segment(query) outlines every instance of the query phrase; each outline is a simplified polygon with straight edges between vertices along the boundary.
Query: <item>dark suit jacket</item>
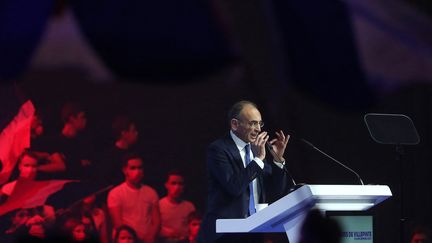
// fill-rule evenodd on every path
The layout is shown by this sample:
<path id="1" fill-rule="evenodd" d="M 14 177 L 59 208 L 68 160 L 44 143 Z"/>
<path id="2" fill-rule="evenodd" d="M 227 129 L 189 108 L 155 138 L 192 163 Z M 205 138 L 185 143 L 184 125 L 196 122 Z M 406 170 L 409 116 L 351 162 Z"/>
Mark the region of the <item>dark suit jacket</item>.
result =
<path id="1" fill-rule="evenodd" d="M 207 156 L 208 176 L 208 193 L 207 210 L 203 219 L 198 238 L 200 242 L 213 242 L 223 234 L 216 234 L 215 225 L 216 219 L 231 218 L 244 218 L 248 217 L 249 194 L 249 184 L 253 179 L 257 178 L 258 191 L 259 195 L 259 203 L 266 202 L 266 192 L 265 188 L 268 187 L 271 199 L 275 200 L 284 195 L 289 187 L 286 182 L 286 175 L 284 171 L 276 166 L 273 162 L 269 163 L 264 162 L 265 166 L 262 170 L 258 164 L 253 161 L 245 168 L 239 151 L 235 143 L 232 139 L 229 135 L 212 143 L 208 148 Z"/>

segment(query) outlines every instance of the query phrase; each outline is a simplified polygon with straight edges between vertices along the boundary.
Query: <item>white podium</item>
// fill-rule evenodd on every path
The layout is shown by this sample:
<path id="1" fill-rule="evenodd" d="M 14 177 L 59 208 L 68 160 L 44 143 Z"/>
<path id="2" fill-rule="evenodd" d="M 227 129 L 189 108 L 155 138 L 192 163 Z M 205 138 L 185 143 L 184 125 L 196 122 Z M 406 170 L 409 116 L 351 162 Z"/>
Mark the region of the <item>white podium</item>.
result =
<path id="1" fill-rule="evenodd" d="M 382 185 L 304 185 L 260 211 L 249 217 L 244 219 L 220 219 L 216 220 L 216 233 L 235 233 L 258 232 L 286 232 L 290 243 L 297 243 L 299 239 L 299 231 L 303 221 L 309 210 L 314 207 L 324 211 L 365 211 L 392 196 L 391 191 L 388 186 Z"/>

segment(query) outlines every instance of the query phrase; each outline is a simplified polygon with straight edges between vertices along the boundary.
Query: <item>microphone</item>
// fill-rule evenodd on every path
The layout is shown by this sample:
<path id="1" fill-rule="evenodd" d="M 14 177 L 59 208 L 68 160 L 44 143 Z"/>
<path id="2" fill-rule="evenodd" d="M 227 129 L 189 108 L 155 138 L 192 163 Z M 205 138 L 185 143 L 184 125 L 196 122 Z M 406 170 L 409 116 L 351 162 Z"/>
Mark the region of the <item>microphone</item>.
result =
<path id="1" fill-rule="evenodd" d="M 361 184 L 361 185 L 365 185 L 364 184 L 361 178 L 358 173 L 357 173 L 352 169 L 341 162 L 332 157 L 318 148 L 316 147 L 310 142 L 302 138 L 300 140 L 304 143 L 311 147 L 315 150 L 324 155 L 328 158 L 337 163 L 338 164 L 351 172 L 356 175 Z"/>
<path id="2" fill-rule="evenodd" d="M 272 145 L 268 142 L 266 142 L 265 145 L 267 149 L 272 155 L 275 158 L 279 161 L 283 161 L 283 159 L 278 156 L 273 149 Z M 295 181 L 293 177 L 289 171 L 288 170 L 286 166 L 284 164 L 283 169 L 287 174 L 290 178 L 293 184 L 293 187 L 298 187 L 298 185 Z"/>

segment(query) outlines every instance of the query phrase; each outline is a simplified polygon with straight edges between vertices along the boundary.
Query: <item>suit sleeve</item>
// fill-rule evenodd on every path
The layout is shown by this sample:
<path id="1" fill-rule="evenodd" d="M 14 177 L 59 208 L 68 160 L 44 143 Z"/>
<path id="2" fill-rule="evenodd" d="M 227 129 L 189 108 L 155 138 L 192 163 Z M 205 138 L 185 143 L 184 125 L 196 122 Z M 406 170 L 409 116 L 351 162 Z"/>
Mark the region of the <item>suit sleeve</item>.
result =
<path id="1" fill-rule="evenodd" d="M 263 172 L 263 171 L 256 162 L 252 161 L 246 168 L 236 168 L 235 166 L 236 161 L 232 158 L 226 150 L 215 144 L 209 145 L 207 156 L 207 160 L 209 172 L 216 180 L 227 193 L 233 196 L 238 196 L 242 194 L 247 188 L 250 182 Z"/>

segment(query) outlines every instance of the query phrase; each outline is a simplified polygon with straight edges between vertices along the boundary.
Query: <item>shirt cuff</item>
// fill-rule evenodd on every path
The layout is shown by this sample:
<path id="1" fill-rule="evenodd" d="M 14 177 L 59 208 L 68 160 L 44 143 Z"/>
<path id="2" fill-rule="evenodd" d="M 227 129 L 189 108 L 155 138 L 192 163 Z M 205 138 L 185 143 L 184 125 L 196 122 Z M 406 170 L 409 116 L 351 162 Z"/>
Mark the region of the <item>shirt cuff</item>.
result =
<path id="1" fill-rule="evenodd" d="M 282 162 L 282 163 L 274 161 L 273 161 L 275 165 L 281 169 L 283 169 L 284 165 L 285 165 L 285 161 Z"/>
<path id="2" fill-rule="evenodd" d="M 265 168 L 264 167 L 264 162 L 260 159 L 258 158 L 254 158 L 254 161 L 258 164 L 261 169 Z"/>

